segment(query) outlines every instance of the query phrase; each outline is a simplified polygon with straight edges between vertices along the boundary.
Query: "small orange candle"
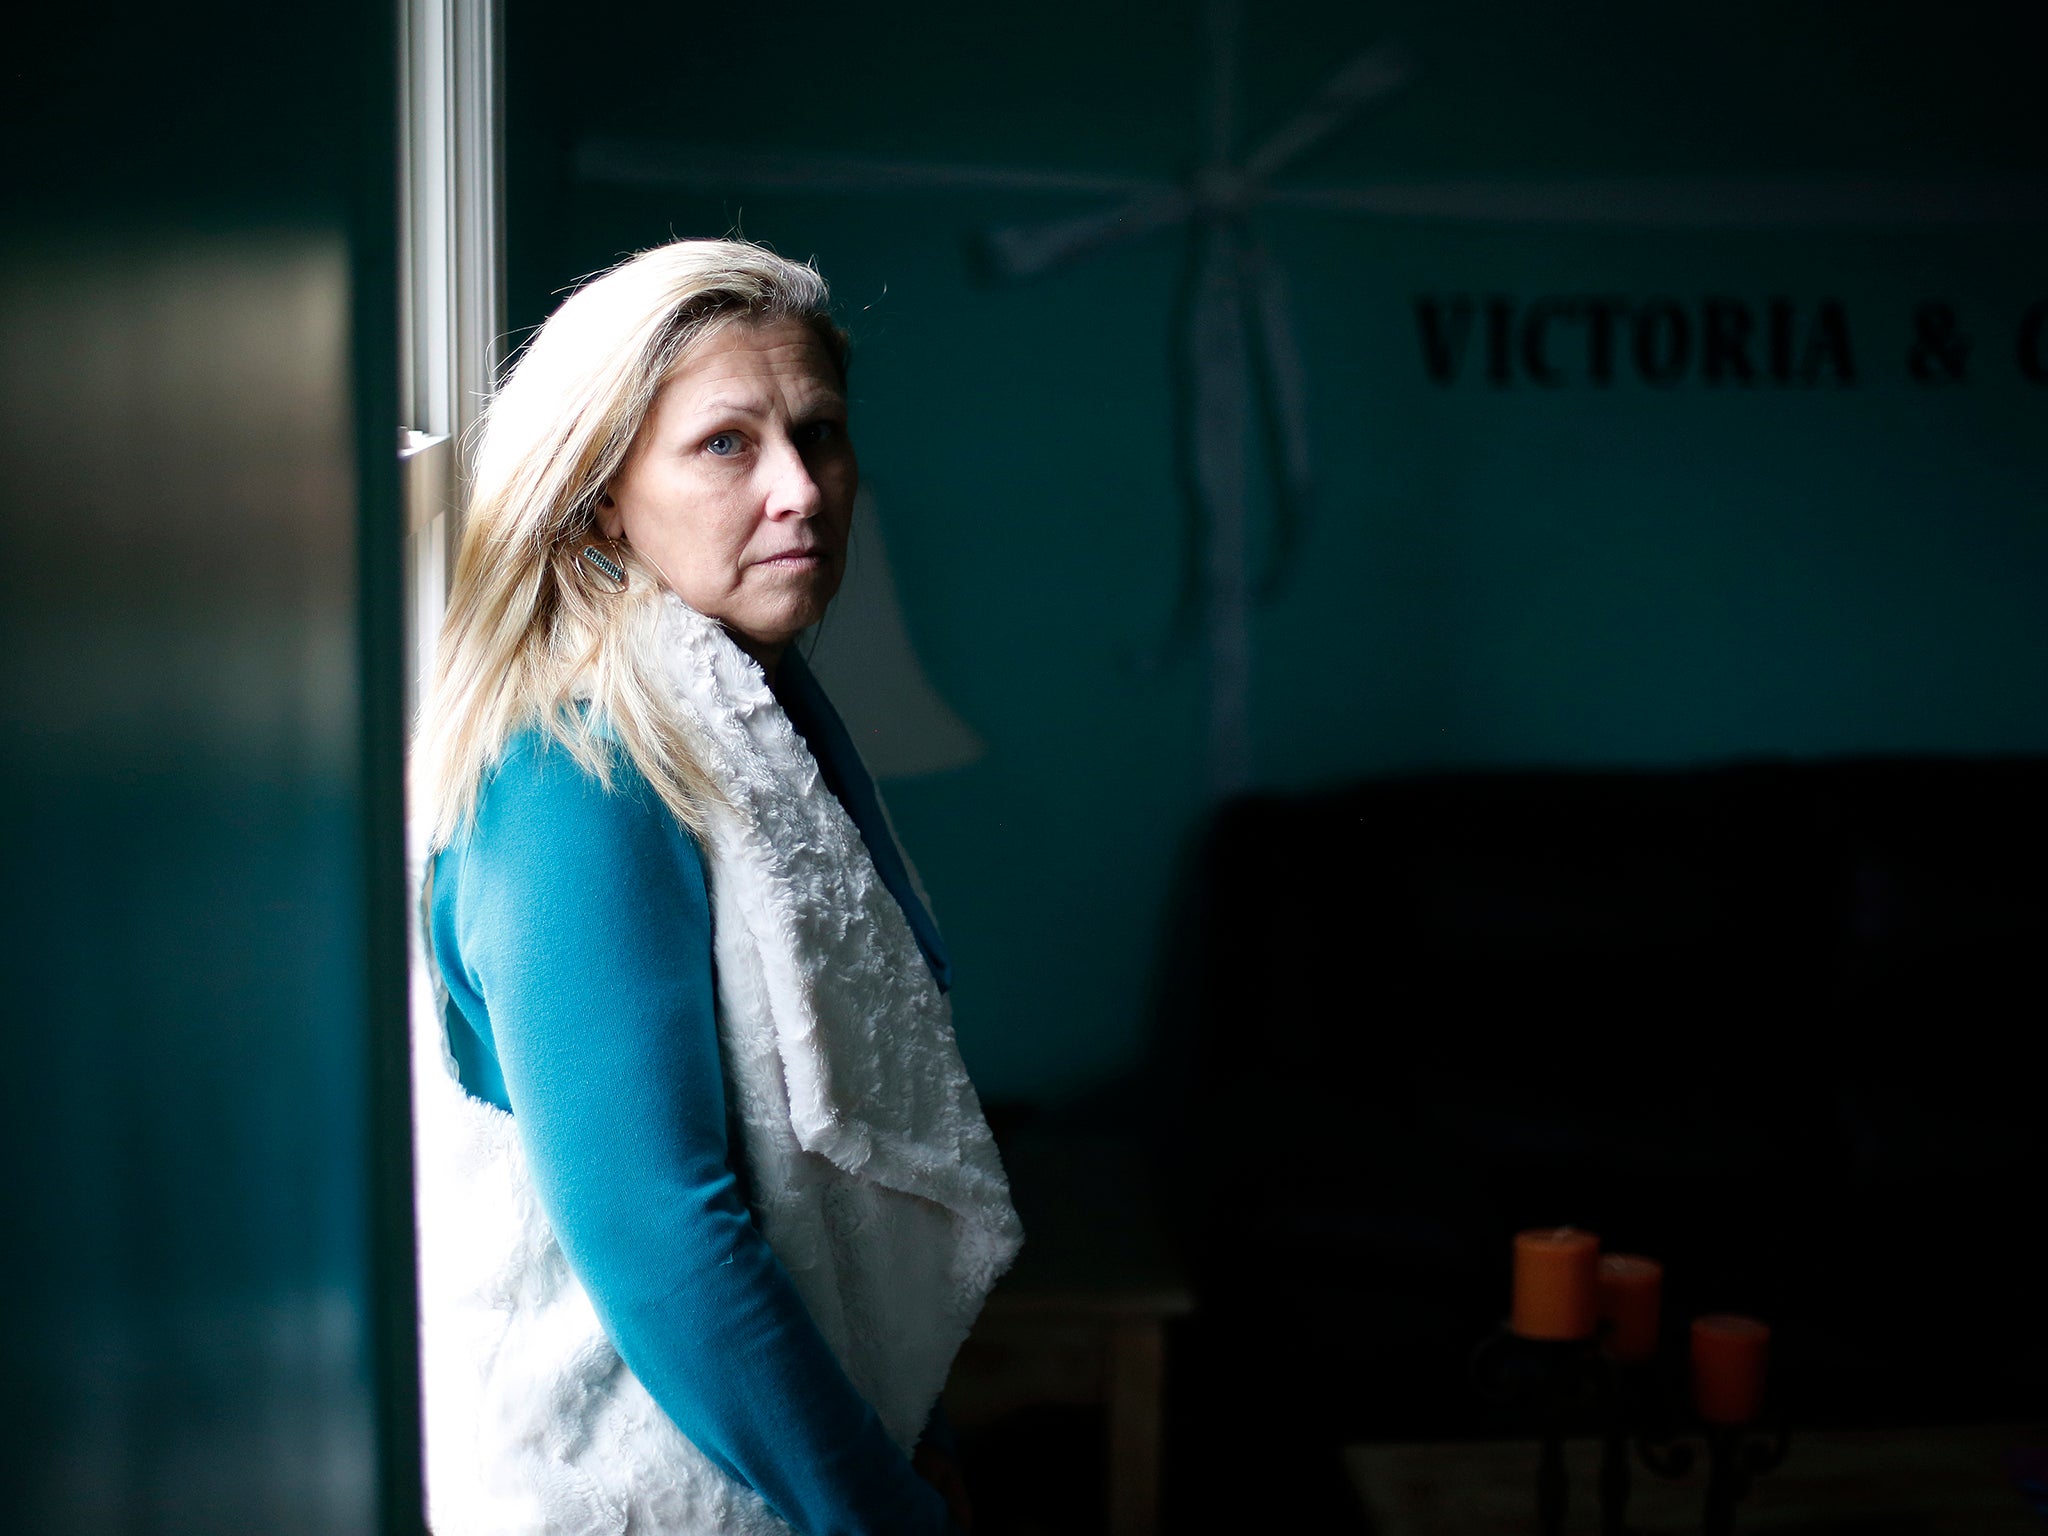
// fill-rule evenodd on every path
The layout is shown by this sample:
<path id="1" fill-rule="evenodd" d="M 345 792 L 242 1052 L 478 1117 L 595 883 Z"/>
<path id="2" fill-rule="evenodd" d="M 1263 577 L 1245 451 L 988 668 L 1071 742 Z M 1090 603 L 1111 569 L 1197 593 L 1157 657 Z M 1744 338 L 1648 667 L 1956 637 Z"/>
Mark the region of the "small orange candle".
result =
<path id="1" fill-rule="evenodd" d="M 1657 1352 L 1660 1317 L 1662 1265 L 1639 1255 L 1605 1254 L 1599 1258 L 1598 1275 L 1601 1317 L 1610 1327 L 1603 1346 L 1608 1356 L 1622 1363 L 1641 1363 L 1650 1360 Z"/>
<path id="2" fill-rule="evenodd" d="M 1731 1315 L 1710 1315 L 1695 1319 L 1690 1327 L 1694 1404 L 1701 1420 L 1714 1425 L 1737 1426 L 1754 1421 L 1761 1407 L 1766 1374 L 1770 1329 L 1754 1319 Z"/>
<path id="3" fill-rule="evenodd" d="M 1515 1238 L 1511 1330 L 1520 1337 L 1538 1340 L 1583 1340 L 1595 1334 L 1599 1318 L 1598 1237 L 1590 1232 L 1568 1227 L 1521 1232 Z"/>

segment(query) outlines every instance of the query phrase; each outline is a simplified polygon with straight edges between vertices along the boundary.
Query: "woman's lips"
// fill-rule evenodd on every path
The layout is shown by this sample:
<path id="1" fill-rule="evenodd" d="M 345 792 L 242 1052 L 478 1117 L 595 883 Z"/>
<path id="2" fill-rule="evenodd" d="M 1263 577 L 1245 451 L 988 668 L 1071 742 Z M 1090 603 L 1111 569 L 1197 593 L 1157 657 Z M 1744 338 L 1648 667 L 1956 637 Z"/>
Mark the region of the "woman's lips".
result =
<path id="1" fill-rule="evenodd" d="M 823 563 L 825 554 L 820 550 L 791 551 L 755 562 L 759 565 L 773 569 L 808 569 Z"/>

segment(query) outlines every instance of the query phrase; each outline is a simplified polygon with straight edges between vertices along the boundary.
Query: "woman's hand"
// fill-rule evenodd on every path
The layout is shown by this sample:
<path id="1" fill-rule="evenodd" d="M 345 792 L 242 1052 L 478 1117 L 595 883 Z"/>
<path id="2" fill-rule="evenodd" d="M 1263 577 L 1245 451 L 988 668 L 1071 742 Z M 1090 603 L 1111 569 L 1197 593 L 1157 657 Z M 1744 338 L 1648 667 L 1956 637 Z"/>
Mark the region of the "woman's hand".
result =
<path id="1" fill-rule="evenodd" d="M 965 1536 L 972 1536 L 973 1526 L 972 1507 L 958 1461 L 928 1444 L 921 1443 L 916 1448 L 912 1457 L 914 1469 L 945 1497 L 951 1519 Z"/>

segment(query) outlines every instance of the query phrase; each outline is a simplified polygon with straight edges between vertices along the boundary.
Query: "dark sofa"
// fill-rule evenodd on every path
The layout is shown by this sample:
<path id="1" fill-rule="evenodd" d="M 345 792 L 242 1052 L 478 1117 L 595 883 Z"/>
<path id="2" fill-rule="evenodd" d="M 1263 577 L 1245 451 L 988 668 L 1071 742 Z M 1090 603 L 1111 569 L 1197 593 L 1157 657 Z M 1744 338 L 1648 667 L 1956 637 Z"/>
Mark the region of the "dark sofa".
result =
<path id="1" fill-rule="evenodd" d="M 1314 795 L 1244 799 L 1219 813 L 1191 870 L 1164 975 L 1152 1057 L 1125 1105 L 1147 1134 L 1200 1307 L 1179 1350 L 1190 1415 L 1252 1400 L 1285 1405 L 1298 1433 L 1323 1438 L 1481 1434 L 1501 1428 L 1463 1380 L 1466 1351 L 1506 1310 L 1510 1235 L 1520 1227 L 1573 1222 L 1667 1263 L 1667 1356 L 1699 1310 L 1751 1311 L 1776 1325 L 1779 1399 L 1803 1422 L 1902 1423 L 2021 1417 L 2048 1409 L 2044 1025 L 2048 1016 L 2048 759 L 1764 762 L 1692 771 L 1455 773 L 1380 780 Z"/>

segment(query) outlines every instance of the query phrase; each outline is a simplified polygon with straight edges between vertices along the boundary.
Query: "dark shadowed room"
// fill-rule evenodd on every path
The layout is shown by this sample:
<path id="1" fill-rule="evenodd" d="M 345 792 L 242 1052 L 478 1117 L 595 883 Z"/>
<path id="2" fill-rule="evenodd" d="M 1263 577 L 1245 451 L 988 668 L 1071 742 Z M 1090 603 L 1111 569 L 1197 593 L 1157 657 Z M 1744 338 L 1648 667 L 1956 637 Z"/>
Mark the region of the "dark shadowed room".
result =
<path id="1" fill-rule="evenodd" d="M 1735 1536 L 2048 1536 L 2048 23 L 2033 5 L 1182 1 L 709 8 L 625 0 L 43 10 L 14 29 L 0 268 L 8 901 L 6 1528 L 34 1536 Z"/>

